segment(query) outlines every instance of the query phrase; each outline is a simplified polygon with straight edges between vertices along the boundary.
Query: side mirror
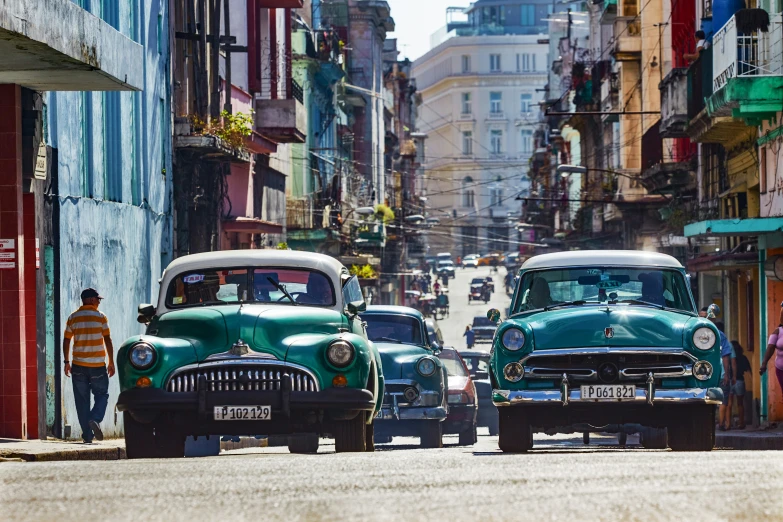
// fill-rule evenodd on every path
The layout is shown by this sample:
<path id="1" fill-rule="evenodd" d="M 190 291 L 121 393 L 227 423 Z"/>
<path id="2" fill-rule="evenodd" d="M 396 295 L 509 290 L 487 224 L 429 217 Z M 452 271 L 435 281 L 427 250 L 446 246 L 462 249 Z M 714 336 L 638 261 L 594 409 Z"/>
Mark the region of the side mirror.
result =
<path id="1" fill-rule="evenodd" d="M 500 320 L 500 312 L 498 309 L 492 308 L 494 309 L 490 309 L 487 313 L 487 317 L 492 323 L 497 324 Z"/>
<path id="2" fill-rule="evenodd" d="M 150 304 L 140 304 L 138 307 L 138 311 L 137 322 L 144 324 L 147 324 L 151 321 L 155 314 L 156 309 L 154 305 Z"/>
<path id="3" fill-rule="evenodd" d="M 712 303 L 714 304 L 709 305 L 707 313 L 708 318 L 713 319 L 719 316 L 721 312 L 720 307 L 716 304 Z"/>
<path id="4" fill-rule="evenodd" d="M 346 308 L 350 315 L 355 316 L 362 312 L 366 312 L 366 302 L 362 300 L 363 301 L 359 301 L 351 302 L 347 303 Z"/>
<path id="5" fill-rule="evenodd" d="M 434 353 L 439 353 L 442 351 L 442 348 L 438 343 L 434 342 L 435 343 L 431 343 L 431 347 Z"/>

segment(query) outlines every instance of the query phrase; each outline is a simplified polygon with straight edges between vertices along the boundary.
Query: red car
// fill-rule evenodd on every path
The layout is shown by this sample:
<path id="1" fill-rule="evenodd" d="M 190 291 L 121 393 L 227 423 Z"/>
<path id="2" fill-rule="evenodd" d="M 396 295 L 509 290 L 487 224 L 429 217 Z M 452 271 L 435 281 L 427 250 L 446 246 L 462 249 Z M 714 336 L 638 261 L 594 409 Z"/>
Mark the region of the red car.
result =
<path id="1" fill-rule="evenodd" d="M 451 347 L 445 347 L 438 356 L 446 369 L 448 374 L 448 404 L 449 408 L 448 415 L 443 425 L 443 434 L 459 434 L 459 445 L 471 445 L 477 442 L 477 416 L 478 406 L 476 389 L 465 364 L 457 351 Z"/>

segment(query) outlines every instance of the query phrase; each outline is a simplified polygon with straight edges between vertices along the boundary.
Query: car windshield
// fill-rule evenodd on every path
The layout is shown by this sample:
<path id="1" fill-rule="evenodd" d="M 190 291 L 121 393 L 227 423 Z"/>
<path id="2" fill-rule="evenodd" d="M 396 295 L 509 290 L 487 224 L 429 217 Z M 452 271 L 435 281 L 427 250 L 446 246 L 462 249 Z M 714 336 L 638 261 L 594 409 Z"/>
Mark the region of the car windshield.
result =
<path id="1" fill-rule="evenodd" d="M 199 270 L 178 274 L 169 285 L 167 296 L 167 305 L 173 307 L 181 307 L 228 304 L 241 302 L 271 303 L 287 305 L 326 306 L 334 306 L 336 302 L 334 290 L 332 284 L 324 274 L 306 269 L 274 268 L 228 268 Z"/>
<path id="2" fill-rule="evenodd" d="M 577 305 L 603 303 L 615 304 L 622 303 L 653 306 L 675 309 L 693 313 L 693 303 L 684 276 L 676 270 L 652 268 L 600 267 L 576 268 L 533 271 L 525 273 L 519 284 L 520 291 L 512 313 L 535 310 L 558 305 Z"/>
<path id="3" fill-rule="evenodd" d="M 497 326 L 493 323 L 487 318 L 483 316 L 475 316 L 473 322 L 473 326 L 489 326 L 494 327 Z"/>
<path id="4" fill-rule="evenodd" d="M 451 350 L 445 350 L 439 354 L 439 357 L 447 371 L 448 375 L 453 376 L 466 376 L 468 375 L 457 353 Z"/>
<path id="5" fill-rule="evenodd" d="M 462 357 L 468 369 L 471 374 L 474 374 L 478 372 L 489 372 L 489 367 L 488 358 L 475 357 L 472 356 Z"/>
<path id="6" fill-rule="evenodd" d="M 453 266 L 453 262 L 451 261 L 439 261 L 438 264 L 441 267 L 446 267 Z"/>
<path id="7" fill-rule="evenodd" d="M 482 284 L 487 280 L 484 278 L 473 278 L 471 282 L 471 284 Z"/>
<path id="8" fill-rule="evenodd" d="M 367 323 L 367 335 L 370 340 L 376 342 L 396 342 L 423 346 L 425 343 L 422 336 L 422 331 L 421 324 L 417 318 L 403 315 L 381 314 L 373 314 L 362 315 L 362 320 Z"/>

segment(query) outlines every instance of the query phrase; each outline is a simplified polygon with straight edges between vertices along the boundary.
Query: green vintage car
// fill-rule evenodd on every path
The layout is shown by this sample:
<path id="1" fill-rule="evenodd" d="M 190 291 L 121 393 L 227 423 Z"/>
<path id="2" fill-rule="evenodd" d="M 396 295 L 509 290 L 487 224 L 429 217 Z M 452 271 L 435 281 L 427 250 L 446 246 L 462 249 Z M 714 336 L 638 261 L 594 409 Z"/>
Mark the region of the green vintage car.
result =
<path id="1" fill-rule="evenodd" d="M 490 363 L 494 402 L 499 411 L 499 448 L 505 452 L 524 452 L 533 447 L 533 432 L 569 432 L 584 424 L 598 428 L 609 425 L 638 424 L 655 429 L 668 428 L 668 445 L 674 450 L 709 450 L 714 446 L 715 406 L 723 400 L 719 383 L 719 333 L 710 320 L 699 318 L 684 269 L 676 259 L 663 254 L 628 251 L 578 251 L 538 255 L 522 264 L 509 318 L 500 324 L 494 338 Z M 488 315 L 497 320 L 500 312 L 491 309 Z"/>
<path id="2" fill-rule="evenodd" d="M 319 436 L 333 436 L 337 452 L 373 451 L 373 420 L 381 405 L 384 387 L 380 354 L 368 340 L 358 314 L 366 308 L 359 283 L 339 261 L 325 255 L 292 251 L 247 250 L 214 252 L 181 257 L 170 264 L 162 276 L 158 304 L 139 306 L 139 321 L 148 324 L 146 334 L 128 339 L 119 350 L 116 358 L 121 388 L 117 408 L 123 412 L 127 458 L 162 457 L 183 457 L 185 436 L 287 434 L 291 452 L 315 452 Z"/>
<path id="3" fill-rule="evenodd" d="M 425 320 L 420 312 L 412 308 L 400 306 L 370 306 L 361 316 L 366 323 L 368 336 L 378 349 L 383 363 L 385 390 L 382 409 L 376 419 L 376 437 L 378 441 L 390 442 L 393 436 L 406 436 L 419 437 L 421 446 L 427 448 L 442 448 L 443 423 L 448 413 L 448 379 L 446 370 L 437 355 L 442 348 L 431 341 L 426 329 Z"/>

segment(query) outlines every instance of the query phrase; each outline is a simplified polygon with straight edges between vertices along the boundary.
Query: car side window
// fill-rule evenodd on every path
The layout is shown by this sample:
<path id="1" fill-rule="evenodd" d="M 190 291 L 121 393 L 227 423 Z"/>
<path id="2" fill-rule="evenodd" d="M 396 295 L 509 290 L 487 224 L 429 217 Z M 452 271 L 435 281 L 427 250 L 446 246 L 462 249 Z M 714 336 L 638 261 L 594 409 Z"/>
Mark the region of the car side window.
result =
<path id="1" fill-rule="evenodd" d="M 364 302 L 364 297 L 357 276 L 353 276 L 347 280 L 343 286 L 343 296 L 345 304 L 349 303 Z"/>

